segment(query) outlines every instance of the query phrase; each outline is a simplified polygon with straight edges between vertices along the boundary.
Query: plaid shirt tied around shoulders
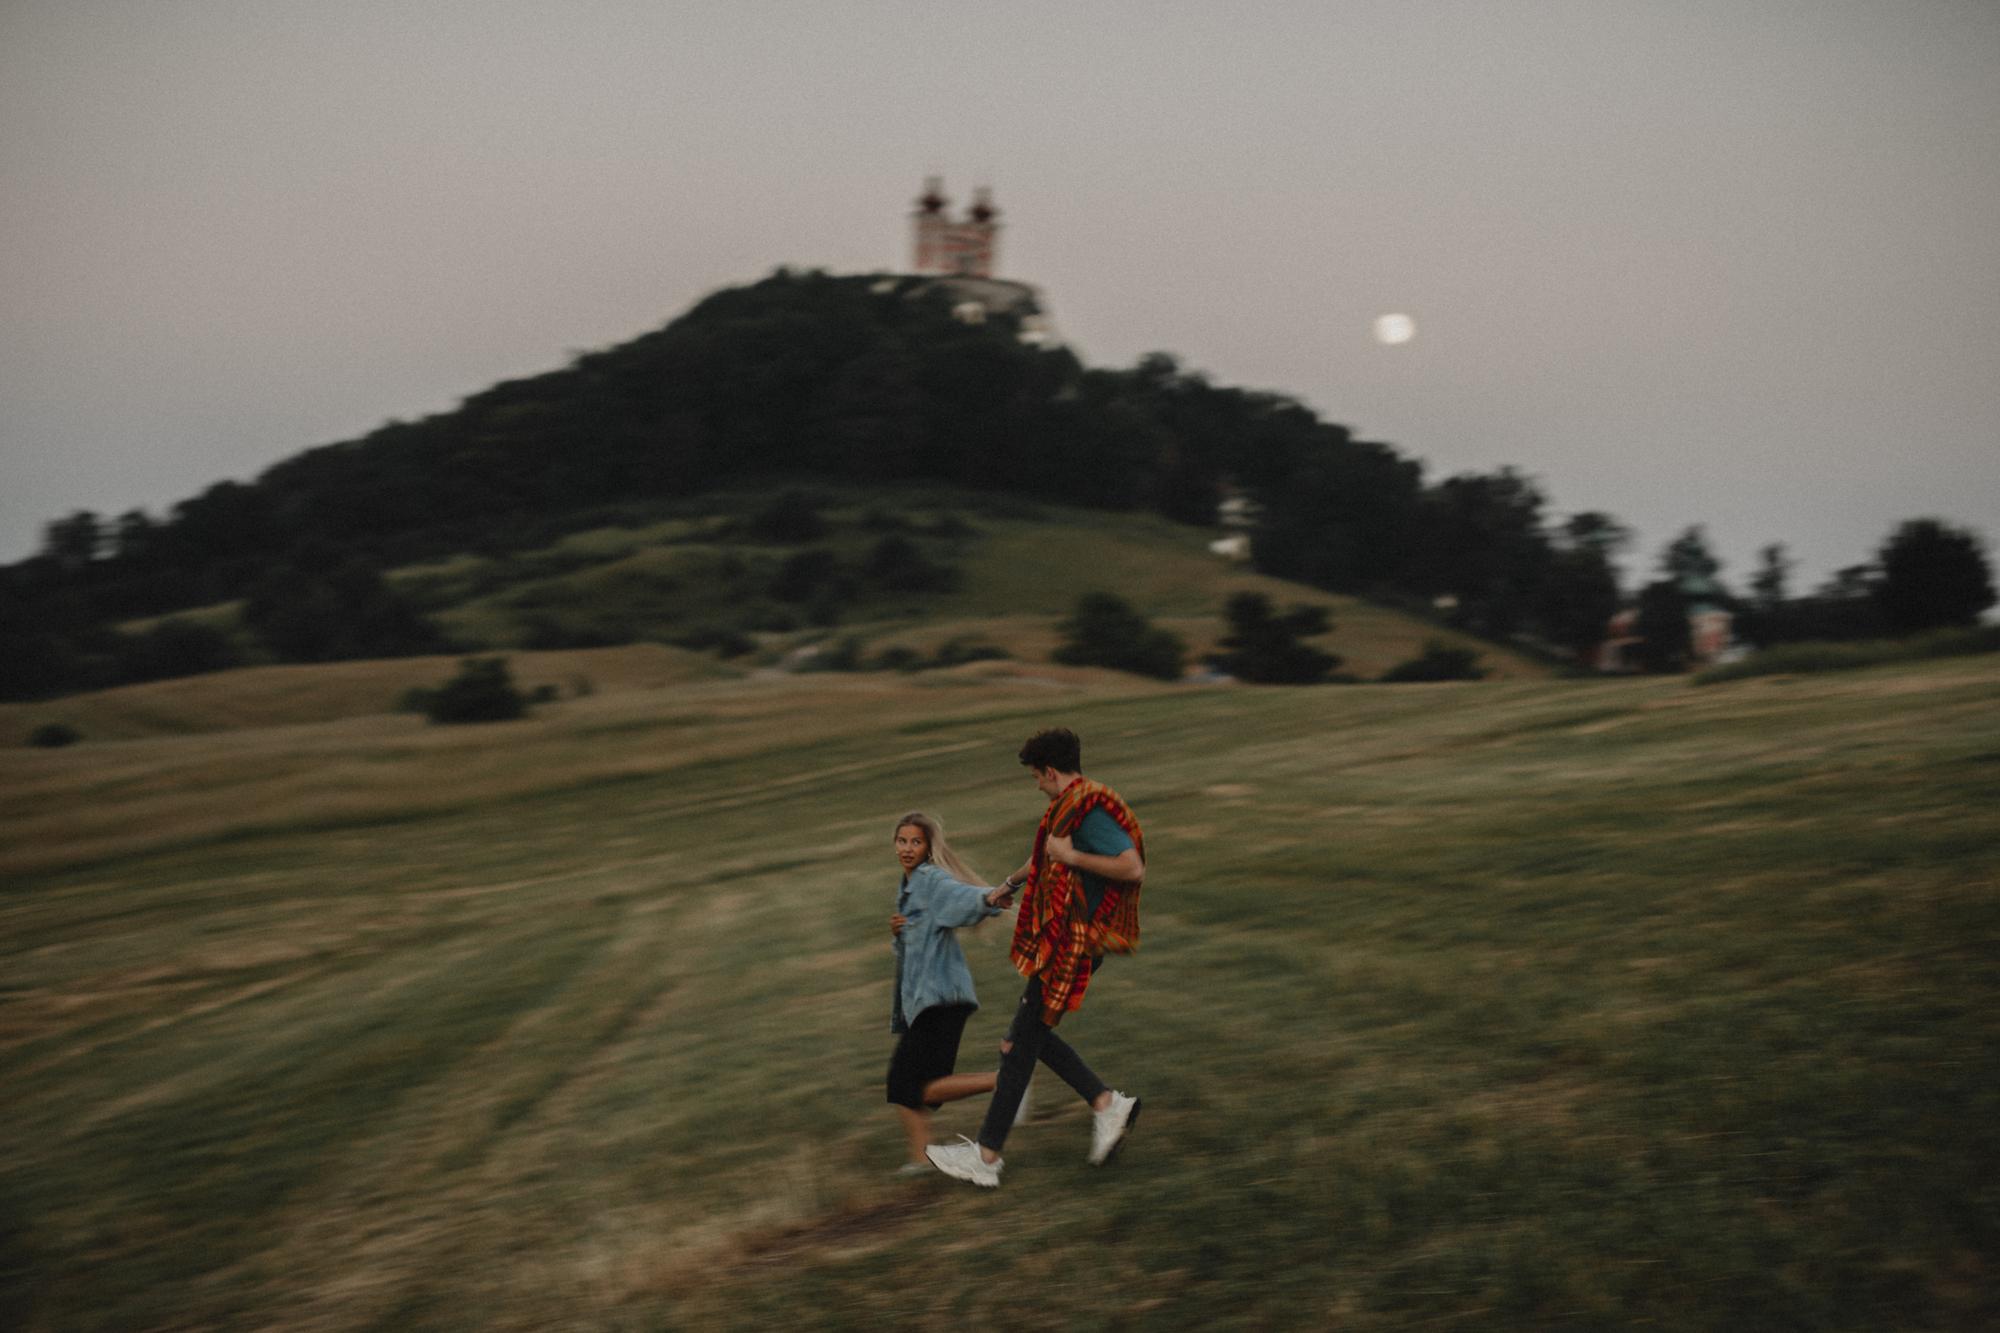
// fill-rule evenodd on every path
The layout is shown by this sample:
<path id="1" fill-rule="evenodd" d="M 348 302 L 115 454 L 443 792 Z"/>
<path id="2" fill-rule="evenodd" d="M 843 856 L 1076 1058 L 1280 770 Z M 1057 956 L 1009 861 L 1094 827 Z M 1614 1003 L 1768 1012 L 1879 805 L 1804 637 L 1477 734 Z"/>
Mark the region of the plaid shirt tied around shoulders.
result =
<path id="1" fill-rule="evenodd" d="M 1097 912 L 1089 917 L 1080 871 L 1049 858 L 1045 845 L 1050 836 L 1072 837 L 1086 816 L 1094 810 L 1107 812 L 1131 839 L 1143 863 L 1145 857 L 1142 830 L 1131 810 L 1110 787 L 1081 777 L 1054 799 L 1041 821 L 1034 841 L 1033 866 L 1015 925 L 1010 957 L 1022 975 L 1041 980 L 1042 1022 L 1050 1028 L 1081 1005 L 1095 961 L 1105 953 L 1135 953 L 1140 933 L 1138 910 L 1141 882 L 1108 879 Z"/>

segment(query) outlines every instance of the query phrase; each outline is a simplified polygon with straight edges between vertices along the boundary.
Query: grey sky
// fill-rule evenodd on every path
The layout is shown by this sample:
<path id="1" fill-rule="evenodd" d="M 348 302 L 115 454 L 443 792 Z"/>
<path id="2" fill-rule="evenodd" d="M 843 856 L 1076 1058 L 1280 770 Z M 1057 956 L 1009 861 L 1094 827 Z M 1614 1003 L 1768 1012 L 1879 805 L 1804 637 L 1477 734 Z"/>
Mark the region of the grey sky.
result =
<path id="1" fill-rule="evenodd" d="M 1789 542 L 1810 579 L 1864 558 L 1896 519 L 1934 513 L 2000 537 L 2000 5 L 1922 0 L 1712 3 L 1060 2 L 512 3 L 0 0 L 0 559 L 28 554 L 43 522 L 73 508 L 156 507 L 310 446 L 440 409 L 500 378 L 539 371 L 655 327 L 716 286 L 755 279 L 781 263 L 861 272 L 906 264 L 906 211 L 926 171 L 942 171 L 955 197 L 990 182 L 1005 216 L 1000 272 L 1042 285 L 1065 337 L 1097 365 L 1164 348 L 1223 381 L 1279 389 L 1446 472 L 1512 463 L 1542 478 L 1560 510 L 1607 508 L 1641 529 L 1640 566 L 1683 524 L 1706 522 L 1740 581 L 1760 543 Z M 1379 346 L 1370 323 L 1391 310 L 1416 319 L 1410 344 Z"/>

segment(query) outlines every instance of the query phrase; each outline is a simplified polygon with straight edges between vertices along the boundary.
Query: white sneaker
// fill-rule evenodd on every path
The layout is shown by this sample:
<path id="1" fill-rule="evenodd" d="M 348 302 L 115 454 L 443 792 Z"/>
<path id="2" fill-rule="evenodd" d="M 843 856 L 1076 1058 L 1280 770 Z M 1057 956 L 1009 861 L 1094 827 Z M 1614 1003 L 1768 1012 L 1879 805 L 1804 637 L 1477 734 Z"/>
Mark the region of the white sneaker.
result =
<path id="1" fill-rule="evenodd" d="M 1122 1092 L 1112 1091 L 1110 1107 L 1093 1113 L 1093 1142 L 1087 1161 L 1092 1165 L 1102 1165 L 1114 1155 L 1136 1122 L 1140 1109 L 1140 1098 L 1126 1096 Z"/>
<path id="2" fill-rule="evenodd" d="M 932 1168 L 928 1162 L 905 1162 L 896 1168 L 891 1174 L 898 1177 L 908 1177 L 929 1172 Z"/>
<path id="3" fill-rule="evenodd" d="M 999 1160 L 989 1163 L 983 1159 L 979 1145 L 962 1135 L 959 1143 L 950 1145 L 931 1145 L 925 1151 L 932 1164 L 945 1174 L 987 1188 L 996 1188 L 999 1183 L 999 1175 L 1004 1162 Z"/>

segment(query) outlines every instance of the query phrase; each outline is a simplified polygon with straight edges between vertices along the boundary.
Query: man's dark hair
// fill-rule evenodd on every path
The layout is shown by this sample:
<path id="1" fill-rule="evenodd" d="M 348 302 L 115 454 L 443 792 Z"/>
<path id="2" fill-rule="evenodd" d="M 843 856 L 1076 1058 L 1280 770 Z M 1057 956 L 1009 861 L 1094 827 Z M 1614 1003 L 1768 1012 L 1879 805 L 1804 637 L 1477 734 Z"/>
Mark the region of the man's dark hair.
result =
<path id="1" fill-rule="evenodd" d="M 1030 737 L 1019 752 L 1019 760 L 1023 766 L 1069 773 L 1081 773 L 1081 740 L 1074 732 L 1066 728 L 1052 728 L 1039 731 Z"/>

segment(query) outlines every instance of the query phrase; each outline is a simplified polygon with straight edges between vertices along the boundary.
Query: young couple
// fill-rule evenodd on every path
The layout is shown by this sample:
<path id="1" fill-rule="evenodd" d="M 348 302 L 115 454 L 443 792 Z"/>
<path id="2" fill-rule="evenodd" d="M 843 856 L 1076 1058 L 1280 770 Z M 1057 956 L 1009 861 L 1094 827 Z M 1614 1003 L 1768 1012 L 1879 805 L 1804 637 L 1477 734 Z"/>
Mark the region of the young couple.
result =
<path id="1" fill-rule="evenodd" d="M 1100 1166 L 1115 1153 L 1137 1120 L 1141 1100 L 1110 1089 L 1055 1031 L 1063 1015 L 1078 1008 L 1106 953 L 1131 953 L 1139 940 L 1138 899 L 1145 872 L 1143 838 L 1136 818 L 1112 789 L 1082 777 L 1080 740 L 1069 729 L 1049 729 L 1031 736 L 1018 755 L 1049 802 L 1027 861 L 999 887 L 988 889 L 946 845 L 938 821 L 918 812 L 903 817 L 895 830 L 895 850 L 904 872 L 891 925 L 898 964 L 891 1030 L 901 1035 L 888 1074 L 887 1098 L 898 1107 L 911 1149 L 904 1171 L 920 1171 L 925 1160 L 951 1177 L 996 1188 L 1003 1163 L 1000 1153 L 1039 1060 L 1093 1107 L 1093 1138 L 1087 1161 Z M 998 1073 L 954 1074 L 957 1049 L 966 1019 L 978 1006 L 971 975 L 952 931 L 999 914 L 1021 892 L 1010 957 L 1028 983 L 1007 1032 Z M 994 1094 L 976 1142 L 929 1146 L 925 1113 L 946 1102 L 990 1091 Z"/>

